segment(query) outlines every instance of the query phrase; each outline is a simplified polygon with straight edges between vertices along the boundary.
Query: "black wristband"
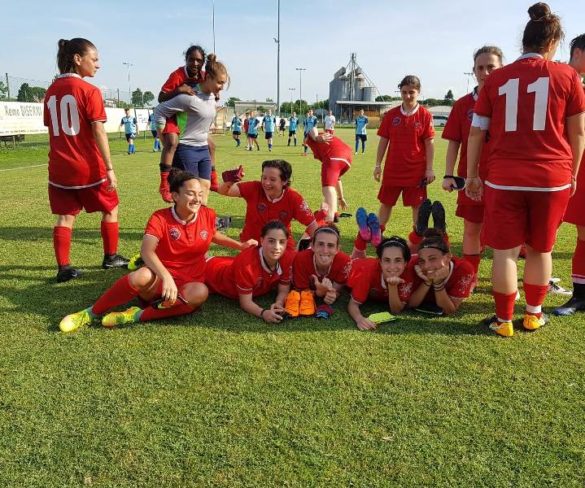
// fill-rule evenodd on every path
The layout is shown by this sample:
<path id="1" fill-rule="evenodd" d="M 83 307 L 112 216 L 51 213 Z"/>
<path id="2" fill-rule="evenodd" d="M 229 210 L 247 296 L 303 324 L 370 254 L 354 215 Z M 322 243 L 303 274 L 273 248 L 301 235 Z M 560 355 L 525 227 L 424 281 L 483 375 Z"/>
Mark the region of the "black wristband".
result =
<path id="1" fill-rule="evenodd" d="M 262 309 L 260 313 L 259 317 L 263 319 L 263 314 L 267 311 L 266 309 Z"/>
<path id="2" fill-rule="evenodd" d="M 454 175 L 444 175 L 443 179 L 450 178 L 454 178 Z"/>

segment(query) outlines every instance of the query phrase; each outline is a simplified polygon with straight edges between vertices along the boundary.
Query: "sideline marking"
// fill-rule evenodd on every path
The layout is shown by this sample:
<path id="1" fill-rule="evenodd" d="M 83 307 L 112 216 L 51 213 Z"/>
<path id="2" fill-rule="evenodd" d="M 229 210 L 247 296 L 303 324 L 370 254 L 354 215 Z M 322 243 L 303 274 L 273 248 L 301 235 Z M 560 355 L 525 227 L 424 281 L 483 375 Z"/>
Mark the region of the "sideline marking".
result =
<path id="1" fill-rule="evenodd" d="M 0 169 L 0 172 L 3 172 L 17 170 L 23 169 L 36 168 L 46 166 L 46 164 L 39 164 L 41 165 L 37 165 L 22 167 L 10 168 L 4 169 Z"/>

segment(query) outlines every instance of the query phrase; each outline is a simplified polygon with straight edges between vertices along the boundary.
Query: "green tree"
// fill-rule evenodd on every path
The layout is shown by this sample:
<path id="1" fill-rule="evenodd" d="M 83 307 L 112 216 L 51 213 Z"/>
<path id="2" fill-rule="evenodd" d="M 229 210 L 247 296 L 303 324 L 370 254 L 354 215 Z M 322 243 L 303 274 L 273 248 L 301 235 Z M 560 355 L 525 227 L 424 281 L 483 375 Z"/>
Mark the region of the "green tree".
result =
<path id="1" fill-rule="evenodd" d="M 236 101 L 240 101 L 240 98 L 235 97 L 231 97 L 227 100 L 226 105 L 226 106 L 234 108 L 235 107 L 235 103 Z"/>
<path id="2" fill-rule="evenodd" d="M 4 100 L 7 99 L 8 88 L 4 82 L 0 81 L 0 100 Z"/>
<path id="3" fill-rule="evenodd" d="M 143 92 L 138 88 L 132 92 L 131 101 L 132 105 L 139 107 L 142 107 L 144 103 L 143 100 Z"/>
<path id="4" fill-rule="evenodd" d="M 380 95 L 375 98 L 376 103 L 377 102 L 385 102 L 392 101 L 393 99 L 393 97 L 389 95 Z"/>
<path id="5" fill-rule="evenodd" d="M 20 87 L 17 96 L 17 101 L 24 102 L 41 102 L 43 99 L 47 89 L 40 87 L 31 86 L 27 83 L 23 83 Z"/>
<path id="6" fill-rule="evenodd" d="M 144 105 L 150 105 L 150 104 L 155 98 L 155 97 L 153 93 L 149 91 L 145 91 L 143 94 L 143 99 Z"/>
<path id="7" fill-rule="evenodd" d="M 451 89 L 450 88 L 445 96 L 445 100 L 453 102 L 454 101 L 454 97 L 453 93 Z"/>

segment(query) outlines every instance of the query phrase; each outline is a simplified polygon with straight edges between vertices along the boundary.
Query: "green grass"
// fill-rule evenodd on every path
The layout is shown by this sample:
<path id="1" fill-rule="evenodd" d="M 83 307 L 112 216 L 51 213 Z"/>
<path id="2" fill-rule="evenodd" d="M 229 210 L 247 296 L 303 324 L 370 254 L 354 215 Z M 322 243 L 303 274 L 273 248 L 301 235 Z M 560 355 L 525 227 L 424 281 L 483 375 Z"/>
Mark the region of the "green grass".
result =
<path id="1" fill-rule="evenodd" d="M 347 297 L 342 298 L 331 321 L 303 319 L 271 327 L 241 312 L 235 302 L 212 296 L 201 312 L 180 319 L 108 330 L 95 326 L 67 336 L 58 332 L 57 324 L 64 315 L 90 305 L 123 272 L 100 270 L 102 254 L 98 215 L 81 214 L 75 227 L 72 260 L 86 271 L 80 280 L 56 285 L 51 236 L 53 220 L 47 204 L 46 139 L 38 135 L 16 149 L 0 149 L 0 173 L 0 334 L 0 486 L 418 486 L 582 486 L 585 482 L 585 317 L 552 320 L 550 325 L 535 333 L 518 332 L 510 341 L 494 336 L 477 323 L 492 311 L 488 258 L 482 262 L 479 288 L 455 317 L 430 319 L 409 313 L 373 333 L 359 332 L 345 311 Z M 129 256 L 138 250 L 147 216 L 162 206 L 157 193 L 157 154 L 150 153 L 151 139 L 137 141 L 138 154 L 127 157 L 124 142 L 115 136 L 111 143 L 120 186 L 121 253 Z M 283 138 L 276 137 L 274 153 L 236 151 L 229 136 L 217 136 L 219 170 L 244 163 L 248 179 L 258 177 L 263 158 L 282 157 L 294 165 L 294 183 L 314 209 L 320 204 L 319 165 L 311 158 L 300 158 L 300 148 L 284 148 Z M 366 156 L 357 155 L 351 171 L 343 178 L 352 211 L 361 205 L 375 211 L 377 187 L 371 177 L 377 140 L 372 135 Z M 570 226 L 562 226 L 555 255 L 555 273 L 568 287 L 575 232 Z M 453 216 L 455 195 L 442 194 L 437 183 L 430 187 L 431 196 L 445 202 L 454 252 L 460 253 L 461 222 Z M 244 208 L 243 201 L 213 196 L 210 203 L 220 214 L 234 215 L 233 238 L 238 234 Z M 405 236 L 410 229 L 410 210 L 397 207 L 390 225 L 390 232 Z M 349 218 L 340 223 L 345 251 L 350 251 L 356 225 Z M 436 173 L 442 176 L 445 145 L 437 138 Z M 548 296 L 546 308 L 561 304 L 564 297 Z M 341 135 L 351 142 L 351 131 L 342 129 Z M 366 312 L 381 310 L 375 305 L 365 305 Z"/>

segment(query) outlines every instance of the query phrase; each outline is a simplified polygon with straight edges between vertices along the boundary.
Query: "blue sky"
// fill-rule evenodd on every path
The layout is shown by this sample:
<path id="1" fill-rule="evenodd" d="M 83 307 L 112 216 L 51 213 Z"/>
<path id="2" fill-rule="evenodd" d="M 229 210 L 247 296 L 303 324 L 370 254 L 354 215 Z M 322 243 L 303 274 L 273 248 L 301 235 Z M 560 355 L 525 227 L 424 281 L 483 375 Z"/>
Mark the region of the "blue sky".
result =
<path id="1" fill-rule="evenodd" d="M 530 3 L 514 0 L 452 1 L 334 0 L 281 0 L 281 102 L 290 100 L 291 91 L 298 99 L 299 77 L 295 67 L 305 67 L 302 80 L 303 100 L 327 99 L 329 82 L 336 70 L 348 63 L 351 52 L 356 52 L 358 62 L 383 94 L 394 94 L 399 81 L 405 74 L 416 74 L 422 79 L 424 97 L 441 97 L 451 88 L 457 98 L 466 92 L 473 50 L 485 44 L 495 44 L 503 49 L 508 63 L 519 55 L 522 30 L 528 18 L 526 11 Z M 52 1 L 28 0 L 22 4 L 13 1 L 3 6 L 0 34 L 0 74 L 48 81 L 56 72 L 56 43 L 59 38 L 86 37 L 98 47 L 102 68 L 92 82 L 99 86 L 128 90 L 127 72 L 122 62 L 131 62 L 131 86 L 157 93 L 170 72 L 183 63 L 182 53 L 192 43 L 199 43 L 211 52 L 213 45 L 211 18 L 213 0 L 198 0 L 172 5 L 148 0 L 137 3 L 106 0 Z M 276 99 L 276 62 L 277 0 L 258 0 L 251 2 L 215 0 L 216 52 L 228 67 L 233 82 L 223 97 L 236 96 L 242 99 Z M 564 60 L 568 59 L 568 44 L 571 38 L 585 32 L 585 8 L 575 0 L 550 1 L 552 10 L 561 16 L 567 37 L 556 58 Z"/>

